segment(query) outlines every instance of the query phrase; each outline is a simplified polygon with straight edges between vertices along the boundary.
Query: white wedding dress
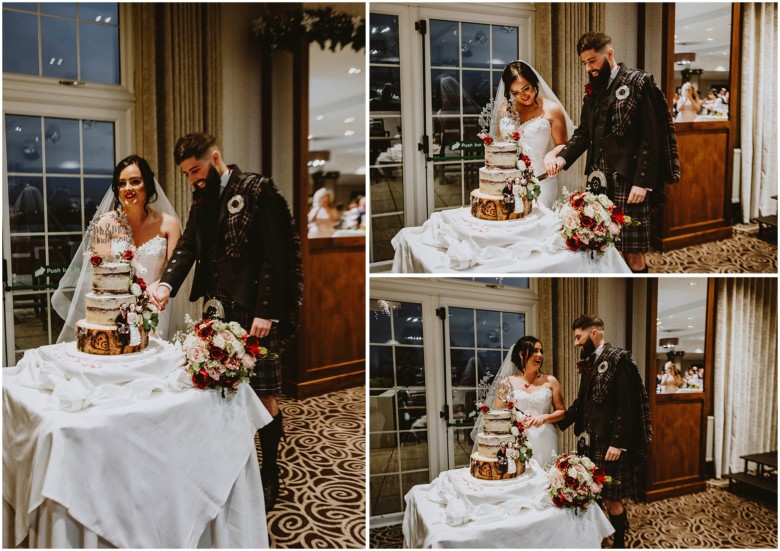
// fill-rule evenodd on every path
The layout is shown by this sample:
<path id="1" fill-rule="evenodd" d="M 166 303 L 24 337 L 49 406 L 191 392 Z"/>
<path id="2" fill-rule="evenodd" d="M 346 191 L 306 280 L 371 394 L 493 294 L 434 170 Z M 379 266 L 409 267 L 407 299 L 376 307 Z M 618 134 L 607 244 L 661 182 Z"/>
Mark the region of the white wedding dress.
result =
<path id="1" fill-rule="evenodd" d="M 557 455 L 557 430 L 553 424 L 546 423 L 539 427 L 531 427 L 526 430 L 529 444 L 533 451 L 533 457 L 546 470 Z M 511 390 L 508 397 L 515 403 L 515 407 L 520 409 L 525 415 L 535 416 L 547 414 L 552 411 L 552 390 L 547 387 L 541 387 L 531 393 L 515 388 Z"/>
<path id="2" fill-rule="evenodd" d="M 166 256 L 168 244 L 166 238 L 162 236 L 155 236 L 135 249 L 135 260 L 137 264 L 145 269 L 145 273 L 136 275 L 142 279 L 148 285 L 160 279 L 164 268 L 166 264 Z M 164 340 L 169 340 L 169 334 L 170 320 L 172 308 L 172 300 L 166 309 L 159 314 L 157 330 L 159 336 Z"/>
<path id="3" fill-rule="evenodd" d="M 516 131 L 522 132 L 519 143 L 530 158 L 534 174 L 538 176 L 545 173 L 544 157 L 550 149 L 552 125 L 543 115 L 530 119 L 523 124 L 518 124 L 508 117 L 502 118 L 500 122 L 501 136 L 509 136 Z M 556 175 L 540 182 L 541 194 L 537 200 L 550 209 L 558 197 L 558 181 Z"/>

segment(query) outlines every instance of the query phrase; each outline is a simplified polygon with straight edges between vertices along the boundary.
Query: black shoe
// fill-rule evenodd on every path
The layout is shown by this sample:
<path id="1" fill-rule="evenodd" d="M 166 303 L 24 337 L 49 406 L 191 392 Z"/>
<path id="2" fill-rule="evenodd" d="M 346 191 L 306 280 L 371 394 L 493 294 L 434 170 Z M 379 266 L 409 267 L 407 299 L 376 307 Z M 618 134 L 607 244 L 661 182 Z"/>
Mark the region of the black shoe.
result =
<path id="1" fill-rule="evenodd" d="M 632 272 L 632 273 L 643 274 L 649 273 L 648 267 L 646 264 L 645 267 L 643 269 L 639 270 L 634 270 L 630 268 Z"/>
<path id="2" fill-rule="evenodd" d="M 263 483 L 266 511 L 272 510 L 278 500 L 279 495 L 280 475 L 279 468 L 277 460 L 279 444 L 283 435 L 283 419 L 281 411 L 273 419 L 271 423 L 260 429 L 259 433 L 262 456 L 261 478 Z"/>
<path id="3" fill-rule="evenodd" d="M 608 515 L 611 523 L 615 529 L 615 533 L 613 539 L 613 544 L 612 548 L 625 548 L 625 532 L 628 524 L 626 511 L 624 510 L 620 515 Z"/>

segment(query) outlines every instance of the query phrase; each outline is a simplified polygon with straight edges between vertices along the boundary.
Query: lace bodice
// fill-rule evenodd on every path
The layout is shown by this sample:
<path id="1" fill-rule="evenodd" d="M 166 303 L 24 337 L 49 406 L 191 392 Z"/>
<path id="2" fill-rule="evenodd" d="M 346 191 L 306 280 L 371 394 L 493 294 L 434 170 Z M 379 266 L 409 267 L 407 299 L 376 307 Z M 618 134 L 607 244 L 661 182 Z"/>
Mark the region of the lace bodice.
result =
<path id="1" fill-rule="evenodd" d="M 535 416 L 550 413 L 552 404 L 552 390 L 547 387 L 541 387 L 530 393 L 514 388 L 509 394 L 510 398 L 522 412 L 528 415 Z"/>
<path id="2" fill-rule="evenodd" d="M 530 119 L 523 124 L 518 124 L 508 117 L 504 117 L 501 121 L 501 136 L 508 136 L 517 131 L 521 132 L 520 144 L 531 159 L 533 168 L 535 174 L 540 174 L 544 172 L 544 156 L 550 149 L 551 129 L 551 122 L 542 116 Z"/>
<path id="3" fill-rule="evenodd" d="M 143 277 L 146 282 L 153 282 L 160 278 L 164 269 L 167 250 L 167 238 L 160 236 L 156 236 L 135 249 L 136 261 L 147 270 Z"/>

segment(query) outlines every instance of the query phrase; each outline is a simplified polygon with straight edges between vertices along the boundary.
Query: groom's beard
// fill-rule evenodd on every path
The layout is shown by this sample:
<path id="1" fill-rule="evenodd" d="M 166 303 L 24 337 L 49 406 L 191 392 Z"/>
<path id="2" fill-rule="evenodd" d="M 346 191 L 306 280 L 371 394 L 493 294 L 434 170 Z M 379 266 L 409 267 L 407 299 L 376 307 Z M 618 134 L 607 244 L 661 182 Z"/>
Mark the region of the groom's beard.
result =
<path id="1" fill-rule="evenodd" d="M 583 346 L 579 357 L 583 360 L 587 359 L 596 351 L 596 347 L 591 338 L 589 337 L 586 342 Z"/>
<path id="2" fill-rule="evenodd" d="M 221 179 L 215 167 L 211 165 L 205 178 L 202 180 L 205 185 L 201 188 L 196 185 L 193 190 L 193 202 L 199 204 L 204 201 L 208 204 L 213 201 L 216 202 L 219 198 Z"/>
<path id="3" fill-rule="evenodd" d="M 594 77 L 591 73 L 588 73 L 589 77 L 589 81 L 592 87 L 597 90 L 603 90 L 608 84 L 611 73 L 611 69 L 608 58 L 605 58 L 604 62 L 601 67 L 598 71 L 598 75 Z"/>

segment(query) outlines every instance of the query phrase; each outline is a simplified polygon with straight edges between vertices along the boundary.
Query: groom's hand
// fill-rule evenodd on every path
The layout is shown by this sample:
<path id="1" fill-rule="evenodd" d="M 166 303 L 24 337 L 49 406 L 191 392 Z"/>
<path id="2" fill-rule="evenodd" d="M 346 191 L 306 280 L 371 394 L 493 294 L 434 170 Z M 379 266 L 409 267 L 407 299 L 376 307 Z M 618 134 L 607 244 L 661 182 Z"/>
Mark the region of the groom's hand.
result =
<path id="1" fill-rule="evenodd" d="M 646 188 L 636 186 L 632 186 L 629 195 L 627 202 L 629 204 L 633 204 L 642 203 L 645 199 L 647 192 Z"/>
<path id="2" fill-rule="evenodd" d="M 170 296 L 170 289 L 165 285 L 158 285 L 151 295 L 152 302 L 161 312 L 165 310 Z"/>
<path id="3" fill-rule="evenodd" d="M 618 460 L 622 452 L 622 450 L 618 448 L 610 446 L 607 451 L 605 455 L 605 461 L 614 461 Z"/>
<path id="4" fill-rule="evenodd" d="M 272 321 L 267 319 L 258 318 L 254 318 L 250 332 L 250 334 L 256 336 L 260 338 L 266 337 L 269 333 L 271 329 L 272 325 Z"/>

